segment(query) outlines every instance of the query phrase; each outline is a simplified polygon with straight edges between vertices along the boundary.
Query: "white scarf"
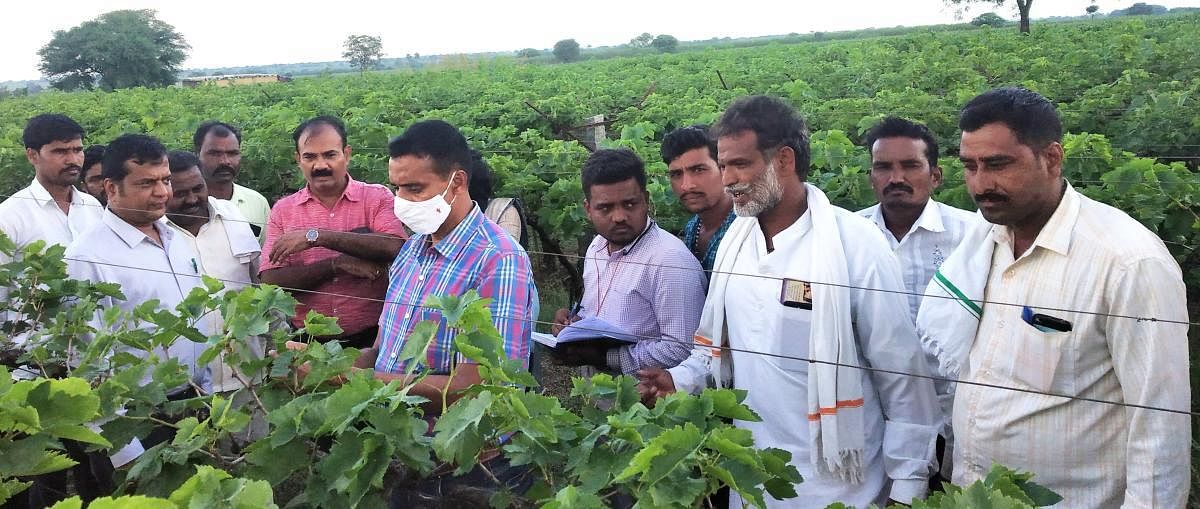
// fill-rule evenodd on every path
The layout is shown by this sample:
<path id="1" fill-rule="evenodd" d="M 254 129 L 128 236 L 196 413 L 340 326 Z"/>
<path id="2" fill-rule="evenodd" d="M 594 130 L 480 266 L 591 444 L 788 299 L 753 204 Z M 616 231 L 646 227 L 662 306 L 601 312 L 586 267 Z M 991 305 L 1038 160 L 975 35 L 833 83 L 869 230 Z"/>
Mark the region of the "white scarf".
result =
<path id="1" fill-rule="evenodd" d="M 806 260 L 798 259 L 794 265 L 808 264 L 808 273 L 812 280 L 813 317 L 809 345 L 809 359 L 858 366 L 858 348 L 852 325 L 848 269 L 836 217 L 838 209 L 831 204 L 823 192 L 806 183 L 808 211 L 811 217 L 814 250 Z M 807 408 L 810 436 L 810 460 L 819 471 L 831 473 L 849 483 L 861 483 L 864 477 L 863 458 L 865 435 L 861 370 L 830 364 L 814 363 L 809 365 L 807 385 Z M 747 244 L 753 230 L 760 227 L 756 217 L 739 217 L 731 223 L 719 247 L 708 295 L 695 340 L 702 345 L 726 345 L 728 332 L 725 322 L 725 290 L 739 253 Z M 717 348 L 709 349 L 712 359 L 709 365 L 713 382 L 719 381 L 722 387 L 732 383 L 732 369 L 729 362 L 721 363 L 722 352 Z M 797 274 L 789 273 L 785 277 L 798 280 Z"/>
<path id="2" fill-rule="evenodd" d="M 962 374 L 978 330 L 983 307 L 983 297 L 991 266 L 995 243 L 990 236 L 993 225 L 979 216 L 979 221 L 969 226 L 957 248 L 951 253 L 936 272 L 926 289 L 917 316 L 916 327 L 924 350 L 938 359 L 938 369 L 941 376 L 957 380 Z"/>

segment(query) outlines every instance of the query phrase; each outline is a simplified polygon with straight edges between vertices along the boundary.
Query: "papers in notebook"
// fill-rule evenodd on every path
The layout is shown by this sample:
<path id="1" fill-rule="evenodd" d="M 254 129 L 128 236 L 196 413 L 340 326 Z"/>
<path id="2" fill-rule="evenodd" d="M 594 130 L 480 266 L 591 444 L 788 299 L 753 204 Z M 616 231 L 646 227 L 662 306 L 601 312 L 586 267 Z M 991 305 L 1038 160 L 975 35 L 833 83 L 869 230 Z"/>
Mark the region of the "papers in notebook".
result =
<path id="1" fill-rule="evenodd" d="M 588 317 L 580 320 L 564 328 L 557 337 L 550 334 L 534 332 L 532 337 L 535 341 L 554 349 L 558 344 L 589 342 L 597 342 L 610 343 L 616 346 L 638 342 L 637 337 L 610 323 L 601 319 L 593 317 Z"/>

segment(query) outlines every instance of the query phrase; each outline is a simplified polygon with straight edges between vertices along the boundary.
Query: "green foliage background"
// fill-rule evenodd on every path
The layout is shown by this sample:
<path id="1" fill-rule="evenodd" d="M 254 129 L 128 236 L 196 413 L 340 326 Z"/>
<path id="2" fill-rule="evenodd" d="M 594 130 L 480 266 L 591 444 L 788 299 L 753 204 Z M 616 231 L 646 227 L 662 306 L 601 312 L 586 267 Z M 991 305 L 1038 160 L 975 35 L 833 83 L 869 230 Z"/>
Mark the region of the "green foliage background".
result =
<path id="1" fill-rule="evenodd" d="M 647 160 L 660 223 L 670 229 L 681 228 L 684 217 L 668 190 L 656 140 L 675 127 L 713 120 L 731 99 L 756 92 L 786 97 L 807 116 L 814 131 L 815 179 L 839 186 L 828 190 L 835 202 L 854 209 L 872 202 L 865 180 L 865 151 L 854 146 L 863 131 L 886 113 L 925 121 L 940 137 L 948 176 L 939 198 L 969 208 L 954 155 L 957 109 L 978 92 L 1001 85 L 1021 85 L 1037 90 L 1057 102 L 1069 133 L 1091 133 L 1069 153 L 1068 176 L 1079 187 L 1104 195 L 1103 175 L 1133 160 L 1123 151 L 1157 160 L 1137 163 L 1143 177 L 1147 171 L 1174 173 L 1164 192 L 1181 203 L 1162 203 L 1161 197 L 1126 197 L 1130 212 L 1178 245 L 1180 257 L 1193 245 L 1190 208 L 1195 181 L 1191 174 L 1200 151 L 1200 53 L 1200 14 L 1039 25 L 1030 37 L 1006 28 L 950 32 L 915 29 L 905 36 L 650 55 L 553 66 L 529 65 L 503 59 L 428 72 L 337 76 L 266 85 L 78 93 L 49 93 L 0 100 L 0 193 L 7 194 L 27 184 L 31 174 L 19 141 L 24 120 L 38 112 L 55 111 L 71 114 L 89 130 L 89 142 L 102 143 L 124 132 L 151 132 L 175 148 L 189 148 L 192 131 L 201 122 L 215 117 L 241 126 L 245 133 L 242 182 L 274 199 L 299 187 L 290 132 L 302 119 L 323 113 L 345 118 L 354 152 L 352 170 L 358 179 L 386 182 L 386 142 L 417 119 L 441 117 L 463 128 L 474 147 L 483 151 L 497 173 L 498 194 L 522 196 L 539 224 L 567 244 L 585 229 L 577 172 L 588 151 L 565 134 L 593 114 L 605 114 L 612 143 L 632 147 Z M 1191 167 L 1158 165 L 1185 162 Z M 1137 176 L 1127 168 L 1122 177 Z"/>

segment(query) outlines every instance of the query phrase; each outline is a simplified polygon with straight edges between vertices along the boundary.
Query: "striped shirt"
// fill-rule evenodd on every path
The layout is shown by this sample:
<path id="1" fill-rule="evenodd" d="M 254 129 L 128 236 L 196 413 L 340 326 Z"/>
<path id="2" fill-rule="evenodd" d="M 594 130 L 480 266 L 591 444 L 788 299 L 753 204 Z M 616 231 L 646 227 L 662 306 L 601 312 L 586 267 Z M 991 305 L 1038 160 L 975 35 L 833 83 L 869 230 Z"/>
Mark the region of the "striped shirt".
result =
<path id="1" fill-rule="evenodd" d="M 597 234 L 588 248 L 583 270 L 584 292 L 579 315 L 583 317 L 597 317 L 619 327 L 628 333 L 644 339 L 635 344 L 608 350 L 608 367 L 629 374 L 646 367 L 674 367 L 691 354 L 693 336 L 697 328 L 705 299 L 706 279 L 699 263 L 680 240 L 650 221 L 642 235 L 632 243 L 610 254 L 607 240 Z"/>
<path id="2" fill-rule="evenodd" d="M 474 288 L 483 297 L 492 299 L 489 306 L 495 326 L 502 336 L 505 356 L 528 363 L 531 333 L 533 329 L 535 289 L 529 259 L 523 248 L 503 229 L 486 217 L 475 207 L 446 237 L 432 244 L 429 235 L 414 235 L 404 245 L 389 270 L 389 283 L 382 315 L 379 319 L 379 350 L 374 370 L 381 373 L 403 373 L 407 366 L 398 358 L 404 342 L 417 324 L 428 319 L 440 322 L 437 336 L 428 349 L 422 366 L 438 374 L 447 374 L 462 357 L 453 355 L 452 348 L 455 332 L 448 329 L 440 311 L 422 306 L 429 296 L 459 296 Z"/>
<path id="3" fill-rule="evenodd" d="M 1069 189 L 1027 252 L 1015 258 L 1008 227 L 993 226 L 992 239 L 996 244 L 986 288 L 982 317 L 964 378 L 972 381 L 1101 400 L 1188 411 L 1190 403 L 1186 294 L 1180 268 L 1158 237 L 1124 213 Z M 1189 489 L 1190 418 L 1186 415 L 958 383 L 954 406 L 954 482 L 963 485 L 984 478 L 993 462 L 1035 473 L 1035 481 L 1064 496 L 1063 507 L 1184 507 Z M 1042 331 L 1023 320 L 1023 307 L 1071 322 L 1071 332 Z"/>

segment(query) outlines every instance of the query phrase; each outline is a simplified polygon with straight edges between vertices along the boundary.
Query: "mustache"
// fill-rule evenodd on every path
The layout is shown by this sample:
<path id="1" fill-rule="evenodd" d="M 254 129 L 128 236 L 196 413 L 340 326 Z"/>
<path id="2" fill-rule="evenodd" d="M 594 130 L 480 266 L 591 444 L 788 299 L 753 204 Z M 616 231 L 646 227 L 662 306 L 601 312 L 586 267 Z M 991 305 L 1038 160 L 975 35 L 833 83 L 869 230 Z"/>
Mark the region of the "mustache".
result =
<path id="1" fill-rule="evenodd" d="M 78 171 L 82 172 L 82 166 L 72 164 L 65 167 L 60 171 L 63 172 L 74 171 Z"/>
<path id="2" fill-rule="evenodd" d="M 994 202 L 1005 202 L 1010 199 L 1006 196 L 998 193 L 990 192 L 983 193 L 974 195 L 973 194 L 973 198 L 975 202 L 987 201 Z"/>
<path id="3" fill-rule="evenodd" d="M 223 171 L 232 173 L 233 171 L 234 173 L 234 169 L 231 165 L 220 165 L 213 170 L 214 173 L 217 172 Z"/>
<path id="4" fill-rule="evenodd" d="M 911 194 L 915 191 L 909 185 L 902 183 L 895 183 L 887 186 L 883 190 L 885 194 L 890 192 L 894 190 L 902 190 L 907 192 Z"/>
<path id="5" fill-rule="evenodd" d="M 330 177 L 334 175 L 331 169 L 316 169 L 311 172 L 312 177 Z"/>
<path id="6" fill-rule="evenodd" d="M 737 185 L 730 185 L 725 188 L 727 193 L 744 193 L 749 191 L 752 186 L 748 183 Z"/>

